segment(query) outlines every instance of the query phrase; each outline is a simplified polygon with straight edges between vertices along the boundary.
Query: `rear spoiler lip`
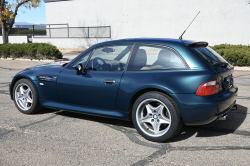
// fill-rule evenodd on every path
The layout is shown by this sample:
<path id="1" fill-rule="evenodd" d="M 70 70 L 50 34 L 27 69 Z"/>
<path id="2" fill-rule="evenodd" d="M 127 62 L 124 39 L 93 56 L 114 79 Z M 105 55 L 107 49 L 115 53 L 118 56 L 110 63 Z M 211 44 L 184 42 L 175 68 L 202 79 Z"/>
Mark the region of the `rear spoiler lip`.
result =
<path id="1" fill-rule="evenodd" d="M 206 47 L 208 46 L 208 42 L 196 42 L 186 45 L 191 48 L 195 48 Z"/>

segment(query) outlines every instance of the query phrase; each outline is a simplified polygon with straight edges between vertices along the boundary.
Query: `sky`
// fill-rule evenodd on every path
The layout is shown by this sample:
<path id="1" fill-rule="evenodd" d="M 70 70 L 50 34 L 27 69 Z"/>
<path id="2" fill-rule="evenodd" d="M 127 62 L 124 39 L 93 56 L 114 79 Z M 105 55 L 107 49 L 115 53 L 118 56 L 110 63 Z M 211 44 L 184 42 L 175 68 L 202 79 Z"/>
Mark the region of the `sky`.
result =
<path id="1" fill-rule="evenodd" d="M 20 7 L 18 11 L 18 14 L 16 18 L 15 22 L 25 22 L 37 24 L 46 24 L 45 6 L 45 5 L 44 1 L 42 1 L 40 6 L 36 8 L 28 9 L 24 7 Z M 25 11 L 25 13 L 21 12 L 24 11 Z"/>

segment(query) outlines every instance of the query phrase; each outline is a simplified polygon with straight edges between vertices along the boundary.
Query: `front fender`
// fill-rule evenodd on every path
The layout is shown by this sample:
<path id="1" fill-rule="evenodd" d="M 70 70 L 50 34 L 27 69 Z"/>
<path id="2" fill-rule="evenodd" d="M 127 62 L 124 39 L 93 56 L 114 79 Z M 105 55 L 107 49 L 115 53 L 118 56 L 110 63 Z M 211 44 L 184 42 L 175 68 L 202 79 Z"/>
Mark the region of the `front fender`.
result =
<path id="1" fill-rule="evenodd" d="M 11 99 L 13 100 L 13 94 L 12 94 L 15 83 L 19 80 L 23 78 L 30 80 L 33 84 L 36 89 L 37 93 L 38 93 L 39 99 L 46 99 L 57 100 L 56 85 L 56 78 L 53 83 L 49 82 L 45 84 L 47 86 L 39 90 L 40 89 L 38 85 L 40 81 L 37 77 L 39 75 L 54 76 L 58 76 L 60 72 L 64 69 L 62 66 L 58 65 L 51 64 L 47 64 L 45 65 L 44 65 L 28 68 L 16 74 L 13 79 L 11 83 L 9 88 L 10 92 Z M 52 99 L 50 96 L 51 93 L 53 93 L 52 95 Z M 52 89 L 53 91 L 50 90 Z"/>
<path id="2" fill-rule="evenodd" d="M 12 80 L 11 84 L 9 86 L 9 90 L 11 99 L 13 100 L 13 92 L 12 94 L 14 86 L 17 81 L 24 78 L 25 79 L 31 80 L 30 81 L 34 84 L 32 85 L 36 85 L 34 83 L 34 81 L 37 81 L 37 77 L 33 76 L 35 75 L 30 73 L 31 72 L 26 72 L 25 71 L 18 73 Z M 36 86 L 35 87 L 36 89 Z"/>

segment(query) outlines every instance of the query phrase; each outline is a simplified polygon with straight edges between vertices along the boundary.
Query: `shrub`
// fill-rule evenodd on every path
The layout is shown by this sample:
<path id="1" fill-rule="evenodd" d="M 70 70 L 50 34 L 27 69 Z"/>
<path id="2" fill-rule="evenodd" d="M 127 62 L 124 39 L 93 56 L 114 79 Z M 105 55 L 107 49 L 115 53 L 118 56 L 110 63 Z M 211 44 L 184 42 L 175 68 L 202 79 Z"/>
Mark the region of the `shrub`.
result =
<path id="1" fill-rule="evenodd" d="M 18 31 L 11 31 L 10 34 L 14 34 L 25 35 L 33 35 L 33 30 L 19 30 L 19 34 Z M 34 35 L 46 35 L 46 30 L 41 30 L 35 29 L 34 31 Z"/>
<path id="2" fill-rule="evenodd" d="M 1 45 L 0 48 L 0 56 L 4 58 L 7 58 L 10 54 L 10 48 L 11 50 L 10 44 L 5 44 L 7 45 Z"/>
<path id="3" fill-rule="evenodd" d="M 225 44 L 221 44 L 219 45 L 211 46 L 211 48 L 212 48 L 225 58 L 227 61 L 233 65 L 242 66 L 249 66 L 250 64 L 250 46 L 242 45 L 235 45 Z"/>
<path id="4" fill-rule="evenodd" d="M 18 55 L 16 56 L 21 55 L 22 55 L 25 50 L 24 51 L 24 47 L 20 47 L 19 44 L 13 44 L 9 46 L 10 50 L 9 49 L 10 55 L 14 54 L 12 55 Z"/>
<path id="5" fill-rule="evenodd" d="M 9 57 L 14 59 L 17 58 L 40 59 L 60 59 L 62 58 L 62 54 L 55 46 L 45 43 L 23 43 L 21 44 L 0 44 L 0 57 L 6 58 Z"/>

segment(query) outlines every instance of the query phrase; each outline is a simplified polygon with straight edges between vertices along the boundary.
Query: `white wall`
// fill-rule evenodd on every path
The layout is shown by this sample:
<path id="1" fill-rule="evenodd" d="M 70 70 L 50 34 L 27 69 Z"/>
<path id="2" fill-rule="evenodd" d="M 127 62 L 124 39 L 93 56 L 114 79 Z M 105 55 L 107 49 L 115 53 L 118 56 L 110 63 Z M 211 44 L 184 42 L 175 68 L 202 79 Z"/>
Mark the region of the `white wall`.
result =
<path id="1" fill-rule="evenodd" d="M 185 39 L 201 41 L 207 41 L 211 45 L 225 43 L 250 45 L 250 39 L 249 27 L 250 23 L 250 5 L 247 0 L 163 0 L 90 0 L 74 0 L 70 1 L 48 2 L 46 4 L 46 23 L 51 24 L 68 23 L 70 27 L 77 26 L 99 26 L 110 25 L 112 29 L 112 39 L 144 37 L 178 38 L 200 10 L 201 12 L 183 37 Z M 68 42 L 67 46 L 70 47 L 70 44 L 77 45 L 77 43 L 73 42 L 74 39 L 59 39 L 53 42 L 61 44 L 65 42 Z"/>
<path id="2" fill-rule="evenodd" d="M 9 36 L 9 43 L 27 43 L 27 36 Z M 0 36 L 0 44 L 2 44 L 3 43 L 2 36 Z"/>
<path id="3" fill-rule="evenodd" d="M 87 48 L 91 45 L 108 40 L 110 39 L 98 39 L 98 41 L 95 39 L 89 39 L 91 40 L 84 38 L 36 38 L 36 37 L 32 39 L 33 41 L 33 43 L 49 43 L 56 46 L 56 47 L 61 48 Z"/>

